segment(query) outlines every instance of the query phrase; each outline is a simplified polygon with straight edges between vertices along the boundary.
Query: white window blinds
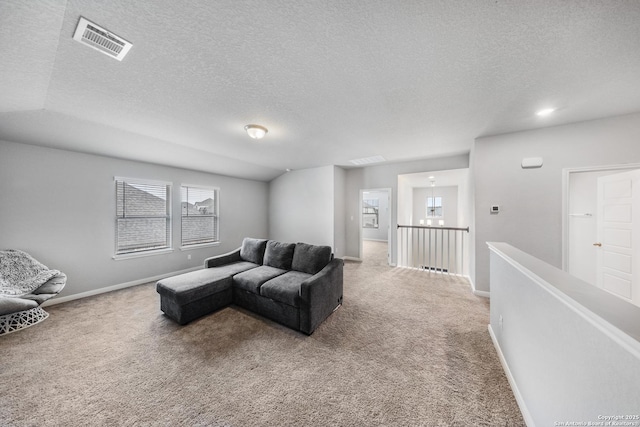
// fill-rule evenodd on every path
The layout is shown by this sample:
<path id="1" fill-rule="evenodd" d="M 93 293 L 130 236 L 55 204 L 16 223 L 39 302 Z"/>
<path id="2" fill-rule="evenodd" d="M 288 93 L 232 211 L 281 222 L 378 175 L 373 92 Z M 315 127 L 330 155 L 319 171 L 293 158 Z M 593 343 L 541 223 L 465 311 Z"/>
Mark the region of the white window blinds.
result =
<path id="1" fill-rule="evenodd" d="M 220 191 L 216 188 L 209 188 L 189 186 L 181 186 L 181 211 L 182 247 L 187 246 L 214 243 L 219 241 L 218 192 Z"/>
<path id="2" fill-rule="evenodd" d="M 171 248 L 171 183 L 140 181 L 121 178 L 116 178 L 116 255 L 129 254 Z"/>

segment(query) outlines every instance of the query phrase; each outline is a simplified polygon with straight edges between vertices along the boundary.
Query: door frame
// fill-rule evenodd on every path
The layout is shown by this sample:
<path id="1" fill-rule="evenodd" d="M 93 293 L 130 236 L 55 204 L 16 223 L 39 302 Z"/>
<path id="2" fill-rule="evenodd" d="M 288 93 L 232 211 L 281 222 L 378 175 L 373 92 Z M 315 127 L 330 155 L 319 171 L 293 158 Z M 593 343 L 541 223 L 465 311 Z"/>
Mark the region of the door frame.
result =
<path id="1" fill-rule="evenodd" d="M 563 168 L 562 173 L 562 271 L 569 272 L 570 231 L 569 214 L 569 203 L 570 195 L 569 191 L 570 173 L 577 173 L 605 171 L 610 171 L 614 172 L 627 170 L 640 169 L 640 163 L 631 163 L 627 164 L 606 165 L 596 166 L 591 166 L 575 168 Z"/>
<path id="2" fill-rule="evenodd" d="M 367 188 L 359 190 L 359 201 L 358 203 L 359 209 L 358 213 L 359 217 L 358 225 L 359 247 L 358 258 L 363 261 L 363 225 L 362 221 L 363 199 L 364 192 L 387 192 L 388 196 L 389 224 L 388 228 L 387 251 L 387 264 L 391 265 L 391 244 L 392 246 L 391 237 L 392 237 L 391 230 L 392 226 L 391 223 L 392 201 L 392 188 Z"/>

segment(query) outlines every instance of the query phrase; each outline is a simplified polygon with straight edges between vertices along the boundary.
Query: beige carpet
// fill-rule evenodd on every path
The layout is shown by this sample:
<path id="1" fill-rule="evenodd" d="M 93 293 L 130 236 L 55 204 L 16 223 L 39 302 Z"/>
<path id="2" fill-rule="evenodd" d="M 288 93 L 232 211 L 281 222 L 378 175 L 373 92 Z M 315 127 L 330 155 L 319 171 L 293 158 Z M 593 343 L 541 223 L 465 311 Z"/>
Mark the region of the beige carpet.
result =
<path id="1" fill-rule="evenodd" d="M 488 301 L 472 295 L 466 281 L 436 274 L 386 267 L 374 254 L 384 253 L 368 242 L 364 263 L 346 263 L 344 304 L 309 337 L 232 306 L 181 327 L 162 315 L 153 283 L 49 307 L 50 318 L 38 325 L 0 338 L 0 425 L 13 426 L 434 426 L 520 426 L 524 424 L 488 334 Z"/>

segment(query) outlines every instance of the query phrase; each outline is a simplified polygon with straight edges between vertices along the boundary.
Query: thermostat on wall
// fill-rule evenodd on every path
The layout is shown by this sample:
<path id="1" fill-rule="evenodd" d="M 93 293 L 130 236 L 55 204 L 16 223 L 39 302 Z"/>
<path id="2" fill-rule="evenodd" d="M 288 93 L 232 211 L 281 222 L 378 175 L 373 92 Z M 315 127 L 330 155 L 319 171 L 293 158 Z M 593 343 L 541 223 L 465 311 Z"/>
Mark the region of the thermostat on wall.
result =
<path id="1" fill-rule="evenodd" d="M 490 213 L 493 214 L 498 214 L 500 211 L 500 206 L 498 205 L 492 205 L 490 208 Z"/>

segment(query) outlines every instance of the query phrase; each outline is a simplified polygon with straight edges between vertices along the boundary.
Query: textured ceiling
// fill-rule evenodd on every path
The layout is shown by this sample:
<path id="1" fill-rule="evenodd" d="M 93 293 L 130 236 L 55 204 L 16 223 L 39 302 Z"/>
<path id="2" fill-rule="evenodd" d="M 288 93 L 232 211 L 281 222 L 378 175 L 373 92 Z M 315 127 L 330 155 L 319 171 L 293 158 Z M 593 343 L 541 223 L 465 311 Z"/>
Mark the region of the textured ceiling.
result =
<path id="1" fill-rule="evenodd" d="M 191 0 L 105 1 L 97 0 L 39 1 L 0 0 L 0 139 L 139 160 L 267 181 L 286 170 L 328 165 L 349 165 L 349 159 L 381 155 L 391 162 L 468 152 L 475 137 L 561 124 L 640 111 L 640 1 L 539 0 L 535 1 L 395 1 Z M 134 43 L 128 55 L 121 63 L 71 39 L 80 15 Z M 246 123 L 258 123 L 270 129 L 266 138 L 259 142 L 249 139 L 243 129 Z M 534 115 L 536 110 L 548 106 L 559 110 L 545 120 Z"/>

